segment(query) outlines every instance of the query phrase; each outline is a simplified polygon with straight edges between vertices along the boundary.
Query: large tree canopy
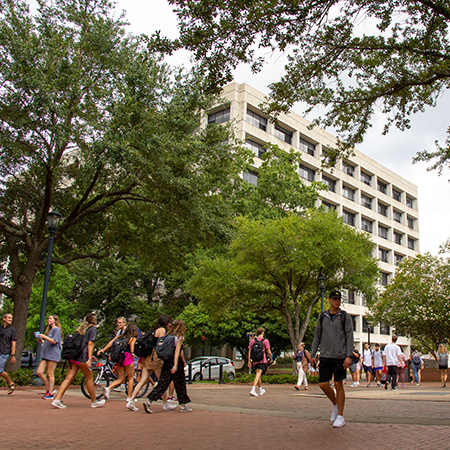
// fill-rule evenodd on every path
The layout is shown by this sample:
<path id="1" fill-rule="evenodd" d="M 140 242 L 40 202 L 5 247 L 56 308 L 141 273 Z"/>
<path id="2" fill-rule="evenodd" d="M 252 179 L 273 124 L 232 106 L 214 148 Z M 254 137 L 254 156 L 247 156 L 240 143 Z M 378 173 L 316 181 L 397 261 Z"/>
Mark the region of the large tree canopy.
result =
<path id="1" fill-rule="evenodd" d="M 440 343 L 447 342 L 450 338 L 450 259 L 435 257 L 428 253 L 409 258 L 402 262 L 397 271 L 394 279 L 375 303 L 368 302 L 371 311 L 372 321 L 374 323 L 384 320 L 395 328 L 397 333 L 413 338 L 432 353 L 437 350 Z"/>
<path id="2" fill-rule="evenodd" d="M 0 1 L 0 257 L 8 261 L 8 277 L 0 291 L 14 301 L 14 322 L 19 334 L 18 355 L 22 347 L 32 284 L 38 270 L 44 263 L 48 240 L 46 214 L 54 207 L 62 214 L 63 220 L 55 236 L 55 262 L 67 263 L 81 258 L 103 256 L 111 252 L 111 244 L 135 245 L 134 253 L 157 259 L 165 271 L 182 259 L 181 253 L 201 241 L 214 241 L 227 233 L 228 210 L 224 200 L 238 182 L 243 160 L 241 151 L 232 148 L 233 140 L 226 127 L 208 127 L 200 130 L 201 110 L 209 106 L 192 77 L 171 72 L 154 54 L 145 37 L 126 35 L 122 18 L 116 19 L 110 2 L 106 0 L 38 0 L 39 7 L 35 15 L 31 15 L 26 4 L 18 0 Z"/>
<path id="3" fill-rule="evenodd" d="M 281 80 L 272 84 L 271 95 L 273 101 L 266 109 L 273 112 L 288 110 L 297 101 L 305 102 L 312 107 L 324 105 L 327 111 L 319 124 L 335 127 L 343 141 L 352 146 L 361 142 L 372 121 L 375 111 L 379 110 L 387 116 L 386 130 L 393 124 L 402 130 L 409 127 L 409 116 L 437 103 L 439 97 L 450 85 L 450 71 L 449 37 L 450 9 L 448 2 L 433 0 L 366 1 L 362 0 L 287 1 L 283 0 L 245 2 L 233 0 L 214 2 L 207 0 L 169 0 L 177 7 L 181 36 L 175 47 L 180 45 L 192 51 L 207 73 L 209 88 L 216 88 L 232 80 L 233 70 L 242 62 L 250 64 L 255 72 L 261 69 L 269 52 L 264 49 L 288 53 L 288 62 Z M 423 153 L 419 156 L 425 160 L 436 158 L 436 167 L 441 168 L 449 163 L 449 141 L 446 148 L 438 148 L 437 153 Z"/>
<path id="4" fill-rule="evenodd" d="M 368 235 L 345 224 L 337 215 L 320 210 L 308 210 L 303 216 L 292 214 L 287 217 L 260 221 L 243 218 L 237 219 L 236 232 L 227 255 L 214 258 L 205 258 L 199 265 L 189 283 L 189 288 L 204 304 L 212 316 L 219 315 L 230 308 L 267 312 L 273 310 L 282 315 L 293 349 L 303 339 L 314 307 L 319 299 L 318 276 L 326 276 L 329 289 L 343 287 L 357 290 L 371 297 L 374 293 L 374 287 L 378 274 L 377 262 L 371 255 L 373 244 Z"/>

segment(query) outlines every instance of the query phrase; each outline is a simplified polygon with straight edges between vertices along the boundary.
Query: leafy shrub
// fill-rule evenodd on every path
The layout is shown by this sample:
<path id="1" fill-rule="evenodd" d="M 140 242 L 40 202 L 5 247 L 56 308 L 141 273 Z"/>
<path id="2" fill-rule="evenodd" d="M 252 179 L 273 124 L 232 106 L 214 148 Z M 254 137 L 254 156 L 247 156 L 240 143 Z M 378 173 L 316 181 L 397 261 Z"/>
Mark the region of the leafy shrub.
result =
<path id="1" fill-rule="evenodd" d="M 33 373 L 33 369 L 29 368 L 22 368 L 14 372 L 9 372 L 9 375 L 13 383 L 14 383 L 18 386 L 28 386 L 33 384 L 35 378 Z M 67 368 L 63 370 L 62 368 L 55 368 L 55 386 L 59 386 L 65 378 L 67 373 Z M 72 385 L 80 385 L 83 375 L 80 369 L 79 370 Z M 3 378 L 1 378 L 2 384 L 6 384 Z"/>
<path id="2" fill-rule="evenodd" d="M 276 364 L 291 365 L 293 364 L 293 357 L 291 356 L 285 356 L 281 357 L 281 356 L 276 359 Z"/>
<path id="3" fill-rule="evenodd" d="M 273 375 L 262 375 L 262 382 L 265 384 L 297 384 L 297 376 L 292 374 L 275 374 Z M 253 382 L 255 375 L 246 373 L 238 372 L 236 375 L 234 382 L 237 383 L 244 383 L 248 384 Z M 318 383 L 318 375 L 311 375 L 307 374 L 307 379 L 310 384 Z"/>

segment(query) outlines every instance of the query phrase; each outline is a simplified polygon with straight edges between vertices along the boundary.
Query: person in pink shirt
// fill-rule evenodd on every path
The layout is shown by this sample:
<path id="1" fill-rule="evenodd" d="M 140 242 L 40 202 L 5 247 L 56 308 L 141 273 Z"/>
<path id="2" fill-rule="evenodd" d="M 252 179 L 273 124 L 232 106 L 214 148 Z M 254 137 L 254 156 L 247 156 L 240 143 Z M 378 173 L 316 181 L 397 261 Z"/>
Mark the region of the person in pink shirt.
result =
<path id="1" fill-rule="evenodd" d="M 262 375 L 265 373 L 268 362 L 271 362 L 272 356 L 269 341 L 264 336 L 265 329 L 262 327 L 257 328 L 257 336 L 251 342 L 249 346 L 249 360 L 248 364 L 249 368 L 254 367 L 256 373 L 252 388 L 249 395 L 256 396 L 263 395 L 266 391 L 262 388 L 261 379 Z M 258 386 L 258 392 L 255 390 Z"/>

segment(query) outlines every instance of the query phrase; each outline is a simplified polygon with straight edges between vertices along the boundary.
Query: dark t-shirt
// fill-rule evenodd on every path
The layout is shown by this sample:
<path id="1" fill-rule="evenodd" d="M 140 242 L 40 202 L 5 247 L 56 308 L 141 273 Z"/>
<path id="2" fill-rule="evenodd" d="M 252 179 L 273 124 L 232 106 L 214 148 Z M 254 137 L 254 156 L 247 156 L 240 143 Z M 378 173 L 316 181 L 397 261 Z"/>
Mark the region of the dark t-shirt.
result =
<path id="1" fill-rule="evenodd" d="M 11 354 L 11 341 L 17 341 L 17 333 L 14 327 L 10 325 L 6 327 L 2 326 L 0 328 L 0 354 L 7 355 Z"/>
<path id="2" fill-rule="evenodd" d="M 95 341 L 97 333 L 97 329 L 95 327 L 91 326 L 86 331 L 85 336 L 84 334 L 83 345 L 82 355 L 80 361 L 81 362 L 87 362 L 88 358 L 88 342 L 92 341 L 93 342 Z"/>
<path id="3" fill-rule="evenodd" d="M 353 353 L 351 357 L 352 361 L 352 364 L 356 364 L 358 363 L 360 359 L 360 355 L 358 350 L 355 349 L 354 352 L 359 356 L 355 356 Z"/>

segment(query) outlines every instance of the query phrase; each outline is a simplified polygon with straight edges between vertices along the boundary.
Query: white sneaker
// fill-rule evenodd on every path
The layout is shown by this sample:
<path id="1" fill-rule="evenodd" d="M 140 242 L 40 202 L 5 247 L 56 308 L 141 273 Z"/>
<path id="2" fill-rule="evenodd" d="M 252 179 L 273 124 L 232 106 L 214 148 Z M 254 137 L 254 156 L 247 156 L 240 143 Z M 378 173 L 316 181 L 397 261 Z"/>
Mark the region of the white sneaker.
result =
<path id="1" fill-rule="evenodd" d="M 180 411 L 181 413 L 190 412 L 192 412 L 192 409 L 186 406 L 182 407 L 181 406 Z"/>
<path id="2" fill-rule="evenodd" d="M 106 400 L 104 399 L 100 400 L 96 400 L 96 401 L 91 403 L 91 407 L 93 408 L 102 407 L 106 402 Z"/>
<path id="3" fill-rule="evenodd" d="M 177 408 L 177 405 L 172 403 L 167 402 L 163 404 L 163 410 L 172 410 Z"/>
<path id="4" fill-rule="evenodd" d="M 132 411 L 137 411 L 139 410 L 135 405 L 134 401 L 131 401 L 131 400 L 127 402 L 126 407 L 127 408 Z"/>
<path id="5" fill-rule="evenodd" d="M 125 389 L 125 385 L 120 385 L 116 387 L 112 390 L 115 392 L 124 392 L 126 388 Z"/>
<path id="6" fill-rule="evenodd" d="M 333 409 L 330 417 L 330 421 L 335 422 L 335 421 L 338 416 L 338 408 L 337 404 L 333 406 Z"/>
<path id="7" fill-rule="evenodd" d="M 357 387 L 357 383 L 355 381 L 354 383 L 349 386 L 351 387 Z"/>
<path id="8" fill-rule="evenodd" d="M 258 396 L 260 394 L 256 393 L 256 390 L 254 389 L 253 388 L 250 392 L 250 395 L 254 396 Z"/>
<path id="9" fill-rule="evenodd" d="M 106 400 L 109 400 L 110 396 L 110 388 L 106 387 L 104 389 L 104 395 Z"/>
<path id="10" fill-rule="evenodd" d="M 338 415 L 336 418 L 336 419 L 333 424 L 333 427 L 337 428 L 342 427 L 345 425 L 345 421 L 343 416 L 342 415 Z"/>
<path id="11" fill-rule="evenodd" d="M 149 400 L 148 400 L 143 404 L 144 406 L 144 410 L 145 408 L 146 413 L 151 414 L 154 412 L 151 409 L 151 404 Z"/>
<path id="12" fill-rule="evenodd" d="M 67 408 L 67 406 L 63 404 L 61 400 L 58 400 L 56 399 L 52 401 L 51 405 L 59 409 L 63 409 Z"/>
<path id="13" fill-rule="evenodd" d="M 261 388 L 259 389 L 259 393 L 260 397 L 262 395 L 264 395 L 265 391 L 265 389 Z"/>

